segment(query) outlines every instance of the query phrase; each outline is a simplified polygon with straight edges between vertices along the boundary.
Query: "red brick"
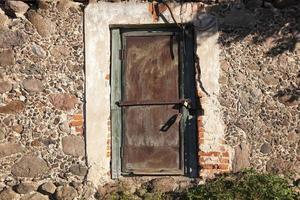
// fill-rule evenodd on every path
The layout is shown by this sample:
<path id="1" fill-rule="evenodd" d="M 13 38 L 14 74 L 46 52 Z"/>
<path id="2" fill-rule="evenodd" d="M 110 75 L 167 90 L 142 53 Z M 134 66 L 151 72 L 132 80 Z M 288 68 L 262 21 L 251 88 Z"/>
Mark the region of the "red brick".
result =
<path id="1" fill-rule="evenodd" d="M 111 152 L 109 151 L 107 151 L 106 156 L 108 158 L 112 157 L 111 156 Z"/>
<path id="2" fill-rule="evenodd" d="M 229 157 L 229 153 L 227 152 L 223 152 L 222 155 L 224 157 Z"/>
<path id="3" fill-rule="evenodd" d="M 204 144 L 205 140 L 204 142 L 204 139 L 199 139 L 199 144 Z"/>
<path id="4" fill-rule="evenodd" d="M 198 159 L 200 160 L 199 161 L 200 165 L 205 163 L 205 159 L 202 157 Z"/>
<path id="5" fill-rule="evenodd" d="M 78 133 L 83 135 L 83 128 L 81 127 L 75 127 L 75 131 Z"/>
<path id="6" fill-rule="evenodd" d="M 204 164 L 200 166 L 202 170 L 203 169 L 214 169 L 215 166 L 212 164 Z"/>
<path id="7" fill-rule="evenodd" d="M 75 126 L 83 126 L 83 121 L 71 121 L 69 124 L 69 125 L 74 127 Z"/>
<path id="8" fill-rule="evenodd" d="M 227 164 L 219 164 L 217 165 L 218 169 L 224 170 L 228 170 L 229 169 L 229 165 Z"/>
<path id="9" fill-rule="evenodd" d="M 225 152 L 226 150 L 227 149 L 223 146 L 220 146 L 220 151 Z"/>
<path id="10" fill-rule="evenodd" d="M 198 117 L 197 123 L 198 127 L 203 127 L 203 122 L 202 117 Z"/>
<path id="11" fill-rule="evenodd" d="M 203 127 L 199 127 L 198 125 L 198 133 L 202 132 L 203 134 L 205 131 Z"/>
<path id="12" fill-rule="evenodd" d="M 199 156 L 214 156 L 215 157 L 220 155 L 222 153 L 220 152 L 201 152 L 200 151 Z"/>
<path id="13" fill-rule="evenodd" d="M 228 164 L 202 164 L 204 165 L 200 165 L 202 169 L 216 169 L 221 171 L 222 170 L 228 170 L 229 168 Z"/>
<path id="14" fill-rule="evenodd" d="M 204 138 L 204 132 L 198 132 L 198 137 L 200 138 Z"/>
<path id="15" fill-rule="evenodd" d="M 75 114 L 73 115 L 68 116 L 73 120 L 76 121 L 83 121 L 83 114 Z"/>
<path id="16" fill-rule="evenodd" d="M 205 96 L 204 92 L 203 92 L 199 90 L 197 93 L 197 95 L 200 99 L 201 98 Z"/>
<path id="17" fill-rule="evenodd" d="M 229 163 L 229 159 L 227 158 L 221 158 L 220 161 L 220 163 Z"/>

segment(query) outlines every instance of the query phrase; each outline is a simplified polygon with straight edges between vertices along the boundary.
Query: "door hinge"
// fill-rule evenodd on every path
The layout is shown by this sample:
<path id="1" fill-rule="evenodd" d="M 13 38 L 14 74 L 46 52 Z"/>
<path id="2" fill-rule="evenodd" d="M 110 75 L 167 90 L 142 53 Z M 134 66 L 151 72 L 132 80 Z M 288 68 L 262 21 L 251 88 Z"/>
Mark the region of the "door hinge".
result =
<path id="1" fill-rule="evenodd" d="M 119 59 L 122 60 L 125 58 L 125 50 L 124 49 L 120 49 L 119 52 Z"/>

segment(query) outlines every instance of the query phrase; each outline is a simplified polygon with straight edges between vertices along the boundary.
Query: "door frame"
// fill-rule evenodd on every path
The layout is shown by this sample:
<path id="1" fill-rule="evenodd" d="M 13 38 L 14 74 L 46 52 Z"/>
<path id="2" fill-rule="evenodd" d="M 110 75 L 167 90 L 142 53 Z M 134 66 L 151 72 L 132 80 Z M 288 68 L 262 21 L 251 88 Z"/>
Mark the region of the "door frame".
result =
<path id="1" fill-rule="evenodd" d="M 122 47 L 122 39 L 127 35 L 156 35 L 171 34 L 175 32 L 179 33 L 181 38 L 179 46 L 180 50 L 179 60 L 180 80 L 179 90 L 181 98 L 190 98 L 192 106 L 195 108 L 196 104 L 195 95 L 196 91 L 195 82 L 194 53 L 194 43 L 193 26 L 190 24 L 181 24 L 185 27 L 184 31 L 175 24 L 160 25 L 156 24 L 152 24 L 148 25 L 110 25 L 111 35 L 111 71 L 110 75 L 111 95 L 110 103 L 111 107 L 111 150 L 112 154 L 111 167 L 111 174 L 112 178 L 117 178 L 121 176 L 132 175 L 130 174 L 123 173 L 121 165 L 122 161 L 122 108 L 115 103 L 122 99 L 122 95 L 121 91 L 123 86 L 122 82 L 123 64 L 122 58 L 123 54 Z M 165 175 L 185 175 L 191 177 L 197 177 L 198 173 L 197 165 L 197 140 L 196 117 L 195 113 L 191 113 L 187 109 L 183 107 L 180 131 L 181 145 L 181 156 L 182 172 L 178 174 L 162 174 Z M 158 174 L 133 174 L 136 175 L 160 175 Z"/>

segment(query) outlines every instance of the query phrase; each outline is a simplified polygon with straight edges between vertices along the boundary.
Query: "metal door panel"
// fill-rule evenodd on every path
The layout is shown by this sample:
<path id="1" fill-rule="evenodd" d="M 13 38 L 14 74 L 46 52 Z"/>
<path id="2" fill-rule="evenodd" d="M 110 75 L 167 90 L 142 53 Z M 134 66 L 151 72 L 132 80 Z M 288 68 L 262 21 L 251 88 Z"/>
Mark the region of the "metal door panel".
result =
<path id="1" fill-rule="evenodd" d="M 178 78 L 178 43 L 175 36 L 171 35 L 165 36 L 131 36 L 125 37 L 125 58 L 126 58 L 125 62 L 124 75 L 125 79 L 124 82 L 123 99 L 124 101 L 137 100 L 156 100 L 179 99 Z"/>
<path id="2" fill-rule="evenodd" d="M 177 117 L 181 110 L 175 105 L 148 105 L 143 106 L 130 106 L 122 108 L 123 131 L 122 148 L 122 171 L 127 173 L 142 174 L 180 174 L 182 171 L 182 165 L 180 129 L 180 123 Z M 123 66 L 123 78 L 122 101 L 135 102 L 160 101 L 178 100 L 180 98 L 179 85 L 180 78 L 178 52 L 179 46 L 178 37 L 173 34 L 169 35 L 126 36 L 122 38 L 125 52 L 125 58 Z"/>
<path id="3" fill-rule="evenodd" d="M 127 107 L 123 109 L 124 121 L 124 145 L 123 149 L 124 153 L 123 162 L 124 160 L 124 170 L 128 172 L 143 173 L 155 173 L 153 172 L 161 173 L 166 172 L 169 170 L 176 171 L 180 170 L 180 153 L 179 122 L 176 122 L 177 115 L 179 110 L 171 108 L 174 106 L 145 106 L 139 107 Z"/>

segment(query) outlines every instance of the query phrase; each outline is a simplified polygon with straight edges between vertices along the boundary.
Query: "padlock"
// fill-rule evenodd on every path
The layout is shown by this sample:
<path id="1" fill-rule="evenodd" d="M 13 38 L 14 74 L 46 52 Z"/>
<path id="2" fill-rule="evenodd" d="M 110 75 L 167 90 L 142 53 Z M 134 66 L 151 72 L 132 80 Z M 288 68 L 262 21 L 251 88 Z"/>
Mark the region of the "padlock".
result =
<path id="1" fill-rule="evenodd" d="M 191 106 L 189 98 L 188 100 L 184 100 L 183 105 L 185 107 L 188 109 L 191 109 Z"/>

